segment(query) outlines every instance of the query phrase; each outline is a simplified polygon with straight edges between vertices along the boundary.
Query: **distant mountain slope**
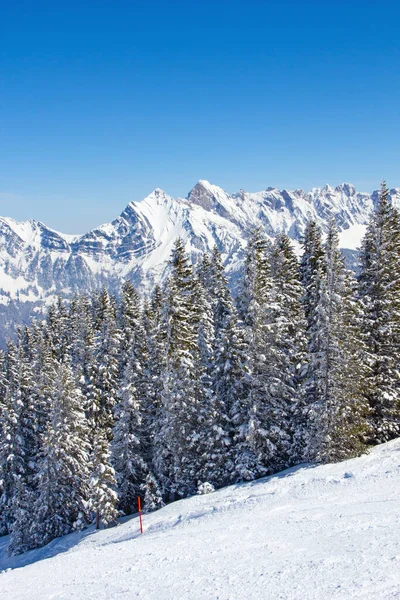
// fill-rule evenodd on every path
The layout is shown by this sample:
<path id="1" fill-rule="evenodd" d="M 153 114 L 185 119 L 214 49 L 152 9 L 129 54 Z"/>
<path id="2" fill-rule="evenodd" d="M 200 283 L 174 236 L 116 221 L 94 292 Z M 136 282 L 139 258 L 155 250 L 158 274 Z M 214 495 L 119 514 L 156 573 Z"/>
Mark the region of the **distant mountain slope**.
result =
<path id="1" fill-rule="evenodd" d="M 59 294 L 69 298 L 75 292 L 93 289 L 104 284 L 116 289 L 123 279 L 130 278 L 139 288 L 148 287 L 163 277 L 172 246 L 178 235 L 186 241 L 186 248 L 194 263 L 202 252 L 211 250 L 215 243 L 220 248 L 228 271 L 233 277 L 239 268 L 250 229 L 259 224 L 271 238 L 282 231 L 298 242 L 308 219 L 313 218 L 325 228 L 329 215 L 334 214 L 342 235 L 342 246 L 353 251 L 358 245 L 377 195 L 357 192 L 351 184 L 342 184 L 335 188 L 328 186 L 313 189 L 308 193 L 301 190 L 292 191 L 269 188 L 262 192 L 250 193 L 242 190 L 232 195 L 206 181 L 200 180 L 186 198 L 173 198 L 160 189 L 155 190 L 141 202 L 131 202 L 113 223 L 100 226 L 83 235 L 76 236 L 59 233 L 34 220 L 19 223 L 10 218 L 0 218 L 0 325 L 4 333 L 15 321 L 24 321 L 32 311 Z M 392 189 L 391 194 L 393 203 L 400 206 L 400 189 Z"/>
<path id="2" fill-rule="evenodd" d="M 66 600 L 113 600 L 137 598 L 141 600 L 261 600 L 323 600 L 388 600 L 400 597 L 400 543 L 398 509 L 400 490 L 400 439 L 373 449 L 369 455 L 341 463 L 321 466 L 301 466 L 262 480 L 228 487 L 211 494 L 182 500 L 144 517 L 144 534 L 140 536 L 138 519 L 134 517 L 115 528 L 98 532 L 88 530 L 55 540 L 44 548 L 11 558 L 6 555 L 7 538 L 0 538 L 0 582 L 3 597 L 15 600 L 49 600 L 55 598 Z"/>

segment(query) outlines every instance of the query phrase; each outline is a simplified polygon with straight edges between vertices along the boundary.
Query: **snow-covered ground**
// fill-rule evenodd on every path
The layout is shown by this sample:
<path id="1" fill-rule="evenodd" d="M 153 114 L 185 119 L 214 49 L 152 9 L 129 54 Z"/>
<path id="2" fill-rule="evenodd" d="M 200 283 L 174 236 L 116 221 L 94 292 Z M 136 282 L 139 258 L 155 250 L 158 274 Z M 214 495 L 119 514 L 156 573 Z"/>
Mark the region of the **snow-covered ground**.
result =
<path id="1" fill-rule="evenodd" d="M 138 518 L 131 518 L 117 527 L 96 533 L 91 530 L 57 540 L 45 548 L 11 559 L 5 553 L 7 538 L 0 538 L 0 597 L 8 600 L 63 599 L 84 600 L 89 599 L 194 600 L 279 599 L 312 600 L 349 599 L 376 600 L 400 598 L 400 439 L 372 450 L 369 455 L 342 463 L 316 467 L 302 466 L 263 480 L 229 487 L 209 495 L 195 497 L 172 504 L 157 512 L 144 517 L 145 534 L 138 534 Z"/>

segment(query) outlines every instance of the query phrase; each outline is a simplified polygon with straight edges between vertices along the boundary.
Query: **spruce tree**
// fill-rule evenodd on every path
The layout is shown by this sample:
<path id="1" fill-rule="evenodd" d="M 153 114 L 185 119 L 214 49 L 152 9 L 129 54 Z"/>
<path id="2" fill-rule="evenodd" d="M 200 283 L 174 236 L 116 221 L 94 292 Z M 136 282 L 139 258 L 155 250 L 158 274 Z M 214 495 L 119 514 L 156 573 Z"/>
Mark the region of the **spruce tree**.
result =
<path id="1" fill-rule="evenodd" d="M 305 377 L 305 389 L 304 408 L 298 414 L 296 445 L 299 456 L 303 456 L 306 461 L 308 457 L 308 447 L 312 436 L 309 418 L 309 407 L 318 405 L 321 396 L 321 392 L 318 386 L 319 358 L 323 355 L 325 339 L 321 331 L 318 308 L 321 301 L 322 286 L 326 275 L 326 266 L 325 253 L 322 241 L 322 231 L 315 221 L 311 221 L 306 225 L 303 241 L 303 251 L 300 263 L 300 272 L 303 289 L 302 303 L 306 320 L 307 354 L 308 354 L 307 369 Z"/>
<path id="2" fill-rule="evenodd" d="M 38 547 L 46 544 L 55 538 L 82 528 L 86 521 L 86 501 L 88 494 L 88 457 L 87 424 L 82 405 L 82 395 L 75 382 L 70 364 L 64 362 L 55 367 L 49 424 L 43 438 L 42 448 L 39 459 L 39 470 L 37 476 L 37 498 L 33 508 L 33 521 L 30 529 L 31 547 Z"/>
<path id="3" fill-rule="evenodd" d="M 385 182 L 382 182 L 379 200 L 366 232 L 361 251 L 361 265 L 359 279 L 359 298 L 363 313 L 362 329 L 367 347 L 367 385 L 368 389 L 367 394 L 370 407 L 371 441 L 376 443 L 385 442 L 399 435 L 400 431 L 400 371 L 398 367 L 398 358 L 400 347 L 400 217 L 398 211 L 390 204 L 389 191 Z"/>
<path id="4" fill-rule="evenodd" d="M 248 416 L 246 387 L 244 381 L 247 374 L 247 347 L 245 342 L 243 325 L 239 322 L 237 312 L 232 299 L 219 250 L 214 246 L 211 257 L 204 255 L 200 270 L 200 277 L 211 304 L 214 330 L 212 338 L 212 361 L 210 373 L 212 396 L 214 407 L 213 413 L 212 434 L 214 444 L 207 461 L 207 474 L 204 479 L 218 487 L 240 480 L 253 478 L 251 456 L 248 446 L 247 434 Z"/>
<path id="5" fill-rule="evenodd" d="M 164 503 L 159 485 L 156 479 L 152 473 L 148 473 L 146 477 L 145 483 L 143 484 L 142 489 L 144 492 L 144 503 L 143 512 L 148 513 L 161 508 L 164 506 Z"/>
<path id="6" fill-rule="evenodd" d="M 117 400 L 119 377 L 119 365 L 118 361 L 120 348 L 121 334 L 117 324 L 115 302 L 104 288 L 96 301 L 95 325 L 97 329 L 95 336 L 95 346 L 88 369 L 89 383 L 87 387 L 88 401 L 88 416 L 94 430 L 99 428 L 105 431 L 107 439 L 111 442 L 114 419 L 114 410 Z"/>
<path id="7" fill-rule="evenodd" d="M 14 526 L 19 507 L 17 501 L 30 497 L 34 490 L 33 478 L 36 470 L 36 457 L 35 452 L 38 446 L 37 416 L 35 410 L 34 380 L 31 365 L 24 354 L 21 336 L 19 331 L 17 346 L 9 342 L 4 363 L 4 372 L 6 384 L 3 390 L 4 396 L 1 427 L 2 431 L 2 437 L 0 441 L 0 461 L 2 473 L 2 495 L 0 501 L 0 530 L 4 533 L 10 532 Z"/>
<path id="8" fill-rule="evenodd" d="M 136 511 L 137 499 L 149 470 L 148 463 L 149 458 L 147 445 L 149 440 L 146 430 L 147 421 L 145 417 L 147 386 L 145 335 L 144 329 L 138 323 L 132 333 L 129 359 L 124 371 L 119 393 L 119 399 L 115 411 L 115 422 L 112 447 L 112 463 L 115 470 L 118 487 L 119 507 L 126 515 Z"/>
<path id="9" fill-rule="evenodd" d="M 93 514 L 95 519 L 96 528 L 99 529 L 101 524 L 105 526 L 109 525 L 115 521 L 118 515 L 117 507 L 118 499 L 116 489 L 117 485 L 115 477 L 115 471 L 111 464 L 108 440 L 106 430 L 98 428 L 95 433 L 93 444 L 91 464 L 91 472 L 89 480 L 89 500 L 88 507 Z"/>
<path id="10" fill-rule="evenodd" d="M 271 259 L 272 247 L 261 229 L 257 228 L 251 232 L 246 253 L 244 274 L 237 301 L 239 313 L 245 327 L 245 342 L 247 346 L 247 373 L 243 381 L 247 396 L 246 403 L 243 405 L 247 413 L 245 422 L 241 418 L 240 429 L 240 445 L 244 470 L 253 478 L 266 474 L 269 470 L 268 464 L 269 460 L 269 425 L 266 421 L 269 408 L 266 392 L 268 384 L 268 333 L 267 312 L 271 298 L 272 284 Z"/>
<path id="11" fill-rule="evenodd" d="M 162 377 L 162 404 L 159 429 L 155 441 L 155 466 L 157 478 L 160 482 L 164 496 L 171 499 L 196 493 L 199 459 L 199 409 L 196 392 L 196 361 L 198 334 L 196 330 L 196 317 L 194 297 L 194 280 L 191 266 L 185 253 L 183 242 L 179 238 L 175 244 L 170 263 L 171 275 L 166 285 L 162 327 L 165 332 L 166 364 Z"/>
<path id="12" fill-rule="evenodd" d="M 259 290 L 255 298 L 252 334 L 253 338 L 250 351 L 251 363 L 251 386 L 250 390 L 251 408 L 249 434 L 252 447 L 268 473 L 276 472 L 297 462 L 295 446 L 295 425 L 302 401 L 302 380 L 305 363 L 306 344 L 305 339 L 305 321 L 301 302 L 302 290 L 299 275 L 299 266 L 290 242 L 287 236 L 281 234 L 276 240 L 269 256 L 269 264 L 264 263 L 265 259 L 256 263 L 255 281 L 259 281 Z"/>
<path id="13" fill-rule="evenodd" d="M 359 455 L 364 451 L 367 432 L 367 406 L 364 395 L 363 343 L 359 326 L 359 314 L 354 298 L 354 282 L 350 273 L 346 270 L 343 256 L 339 249 L 339 240 L 335 221 L 331 217 L 324 251 L 325 267 L 318 294 L 319 298 L 314 314 L 313 325 L 309 332 L 310 384 L 311 390 L 307 407 L 310 434 L 308 443 L 307 458 L 323 462 L 337 461 Z"/>

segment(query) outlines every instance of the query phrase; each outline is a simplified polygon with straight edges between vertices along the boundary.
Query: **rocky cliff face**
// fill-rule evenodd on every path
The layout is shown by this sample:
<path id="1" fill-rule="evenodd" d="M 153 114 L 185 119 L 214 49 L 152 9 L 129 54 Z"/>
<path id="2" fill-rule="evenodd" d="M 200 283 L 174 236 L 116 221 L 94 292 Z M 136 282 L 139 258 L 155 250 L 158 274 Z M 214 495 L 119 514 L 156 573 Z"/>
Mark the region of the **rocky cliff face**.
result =
<path id="1" fill-rule="evenodd" d="M 216 244 L 222 252 L 227 269 L 233 280 L 240 266 L 249 231 L 254 225 L 261 225 L 270 237 L 284 231 L 298 244 L 308 219 L 315 219 L 324 229 L 330 215 L 334 214 L 341 234 L 341 245 L 348 251 L 354 251 L 359 244 L 367 221 L 378 195 L 357 192 L 353 185 L 344 183 L 335 188 L 328 186 L 313 189 L 308 193 L 301 190 L 279 190 L 272 187 L 254 194 L 241 190 L 232 195 L 202 179 L 195 186 L 186 198 L 173 198 L 160 189 L 156 189 L 142 201 L 130 203 L 112 223 L 100 226 L 81 236 L 63 235 L 34 220 L 19 223 L 10 218 L 0 218 L 0 323 L 4 335 L 16 321 L 24 322 L 33 311 L 39 311 L 44 304 L 53 300 L 57 293 L 69 298 L 75 293 L 105 285 L 117 290 L 122 280 L 129 278 L 141 289 L 151 287 L 154 282 L 164 277 L 173 243 L 178 236 L 182 237 L 193 262 L 205 251 L 209 251 Z M 392 189 L 391 194 L 392 202 L 400 207 L 400 189 Z"/>

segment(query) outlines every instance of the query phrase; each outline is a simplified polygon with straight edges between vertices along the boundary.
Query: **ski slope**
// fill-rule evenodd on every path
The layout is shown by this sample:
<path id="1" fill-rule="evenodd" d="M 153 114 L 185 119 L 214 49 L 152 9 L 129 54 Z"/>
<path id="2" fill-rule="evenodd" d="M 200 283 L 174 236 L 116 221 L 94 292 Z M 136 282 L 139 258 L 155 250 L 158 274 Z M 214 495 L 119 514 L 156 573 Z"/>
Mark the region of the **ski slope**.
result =
<path id="1" fill-rule="evenodd" d="M 250 599 L 319 600 L 342 599 L 379 600 L 400 598 L 400 439 L 374 449 L 369 455 L 342 463 L 315 467 L 305 465 L 259 481 L 229 487 L 209 495 L 195 497 L 174 503 L 155 513 L 144 517 L 144 535 L 138 533 L 138 517 L 131 518 L 117 527 L 95 533 L 92 529 L 56 540 L 46 547 L 15 558 L 8 558 L 5 549 L 7 538 L 0 538 L 0 597 L 9 600 L 61 599 L 66 600 L 108 599 L 175 600 L 239 600 Z"/>

